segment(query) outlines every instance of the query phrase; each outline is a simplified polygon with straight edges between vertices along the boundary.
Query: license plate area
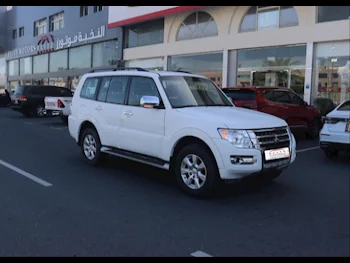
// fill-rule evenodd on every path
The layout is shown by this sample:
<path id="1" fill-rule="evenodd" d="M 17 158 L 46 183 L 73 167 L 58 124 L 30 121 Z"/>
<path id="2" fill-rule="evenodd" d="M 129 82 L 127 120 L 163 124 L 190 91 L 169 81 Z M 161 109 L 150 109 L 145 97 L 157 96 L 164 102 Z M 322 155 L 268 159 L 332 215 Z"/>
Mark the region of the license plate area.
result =
<path id="1" fill-rule="evenodd" d="M 266 150 L 264 152 L 265 160 L 268 161 L 283 159 L 291 157 L 290 156 L 290 154 L 289 147 L 284 147 L 282 148 Z"/>

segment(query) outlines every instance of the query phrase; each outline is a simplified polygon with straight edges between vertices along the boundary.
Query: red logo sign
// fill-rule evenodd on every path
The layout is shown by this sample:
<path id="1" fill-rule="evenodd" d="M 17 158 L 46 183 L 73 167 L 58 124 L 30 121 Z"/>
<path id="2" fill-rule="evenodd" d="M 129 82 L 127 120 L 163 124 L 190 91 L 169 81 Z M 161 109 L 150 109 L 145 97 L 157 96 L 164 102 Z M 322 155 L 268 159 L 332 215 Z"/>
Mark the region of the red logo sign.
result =
<path id="1" fill-rule="evenodd" d="M 37 44 L 40 47 L 37 53 L 40 54 L 48 53 L 54 51 L 54 37 L 52 35 L 46 34 L 41 36 Z"/>

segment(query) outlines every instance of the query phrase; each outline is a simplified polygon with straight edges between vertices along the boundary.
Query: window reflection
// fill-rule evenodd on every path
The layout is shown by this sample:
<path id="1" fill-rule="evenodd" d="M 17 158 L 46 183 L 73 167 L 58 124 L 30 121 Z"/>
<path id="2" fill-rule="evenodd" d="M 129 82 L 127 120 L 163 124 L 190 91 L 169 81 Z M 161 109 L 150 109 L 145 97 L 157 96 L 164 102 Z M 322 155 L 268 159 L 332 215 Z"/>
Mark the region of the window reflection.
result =
<path id="1" fill-rule="evenodd" d="M 42 55 L 38 55 L 33 57 L 33 72 L 34 74 L 41 73 L 47 73 L 48 71 L 48 54 L 44 54 Z"/>
<path id="2" fill-rule="evenodd" d="M 325 22 L 341 20 L 349 19 L 350 17 L 350 6 L 318 6 L 317 9 L 317 16 L 318 22 Z"/>
<path id="3" fill-rule="evenodd" d="M 244 85 L 278 87 L 285 87 L 293 89 L 297 93 L 302 96 L 304 92 L 305 72 L 306 52 L 306 48 L 305 44 L 300 46 L 286 46 L 276 47 L 245 50 L 238 50 L 238 64 L 237 85 Z"/>
<path id="4" fill-rule="evenodd" d="M 91 50 L 92 46 L 90 45 L 85 45 L 87 46 L 83 46 L 75 48 L 69 49 L 69 69 L 78 69 L 91 68 Z"/>
<path id="5" fill-rule="evenodd" d="M 130 48 L 135 47 L 155 44 L 164 43 L 164 18 L 156 20 L 150 21 L 139 24 L 133 25 L 129 27 L 125 28 L 126 48 Z"/>
<path id="6" fill-rule="evenodd" d="M 20 75 L 27 75 L 32 74 L 32 57 L 26 57 L 28 58 L 24 58 L 20 59 Z"/>
<path id="7" fill-rule="evenodd" d="M 331 100 L 336 104 L 338 104 L 345 100 L 350 98 L 349 70 L 350 66 L 350 43 L 346 41 L 338 42 L 318 43 L 315 45 L 314 70 L 314 81 L 312 89 L 312 101 L 314 101 L 318 98 L 326 98 Z"/>
<path id="8" fill-rule="evenodd" d="M 298 18 L 296 10 L 293 6 L 281 6 L 277 7 L 265 6 L 252 6 L 248 10 L 241 23 L 240 32 L 250 32 L 258 30 L 263 30 L 276 28 L 280 28 L 294 26 L 298 26 Z"/>
<path id="9" fill-rule="evenodd" d="M 12 60 L 8 62 L 8 72 L 9 76 L 18 76 L 19 74 L 19 61 L 17 58 L 16 60 Z"/>
<path id="10" fill-rule="evenodd" d="M 222 80 L 223 58 L 223 53 L 214 53 L 210 54 L 206 54 L 185 56 L 174 56 L 170 58 L 169 65 L 169 70 L 175 70 L 187 71 L 196 74 L 202 75 L 207 77 L 214 81 L 218 86 L 222 87 Z"/>
<path id="11" fill-rule="evenodd" d="M 68 60 L 68 50 L 61 50 L 63 51 L 59 51 L 51 53 L 50 54 L 50 72 L 54 72 L 67 70 L 68 66 L 67 64 Z"/>
<path id="12" fill-rule="evenodd" d="M 117 53 L 118 41 L 116 40 L 111 40 L 113 41 L 109 41 L 96 44 L 93 45 L 93 67 L 111 66 L 117 64 Z"/>
<path id="13" fill-rule="evenodd" d="M 49 78 L 49 85 L 63 87 L 65 88 L 67 83 L 66 84 L 66 79 L 61 77 L 56 77 L 58 78 Z"/>

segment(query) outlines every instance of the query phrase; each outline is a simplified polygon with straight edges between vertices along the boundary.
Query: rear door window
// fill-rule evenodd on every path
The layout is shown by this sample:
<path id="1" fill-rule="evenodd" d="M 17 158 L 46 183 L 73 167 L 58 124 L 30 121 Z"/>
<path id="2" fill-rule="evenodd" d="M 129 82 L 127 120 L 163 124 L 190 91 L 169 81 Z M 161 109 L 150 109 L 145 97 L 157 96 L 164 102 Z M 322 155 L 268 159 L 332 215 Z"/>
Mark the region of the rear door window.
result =
<path id="1" fill-rule="evenodd" d="M 85 81 L 81 91 L 80 96 L 82 98 L 91 99 L 95 99 L 97 89 L 99 82 L 99 78 L 87 78 Z"/>
<path id="2" fill-rule="evenodd" d="M 224 90 L 224 91 L 228 97 L 229 97 L 234 101 L 255 101 L 256 99 L 256 92 L 251 90 L 245 90 L 239 89 L 241 90 Z"/>
<path id="3" fill-rule="evenodd" d="M 98 101 L 105 102 L 107 97 L 108 90 L 110 83 L 111 77 L 104 77 L 102 80 L 99 90 L 98 96 L 97 99 Z"/>
<path id="4" fill-rule="evenodd" d="M 279 103 L 286 103 L 290 104 L 291 102 L 291 97 L 290 97 L 288 92 L 282 91 L 266 91 L 265 94 L 265 99 L 267 99 L 267 100 Z"/>
<path id="5" fill-rule="evenodd" d="M 106 102 L 110 103 L 119 104 L 124 104 L 125 99 L 126 89 L 128 81 L 128 77 L 126 76 L 119 76 L 117 77 L 112 77 L 109 86 L 107 95 Z"/>

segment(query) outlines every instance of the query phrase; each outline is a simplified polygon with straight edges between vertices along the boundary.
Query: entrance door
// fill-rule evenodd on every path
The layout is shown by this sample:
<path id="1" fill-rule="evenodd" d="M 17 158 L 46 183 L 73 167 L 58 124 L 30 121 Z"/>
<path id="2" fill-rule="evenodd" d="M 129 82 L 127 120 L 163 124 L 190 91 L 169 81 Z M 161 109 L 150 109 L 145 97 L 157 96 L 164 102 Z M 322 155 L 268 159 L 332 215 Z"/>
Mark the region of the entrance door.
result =
<path id="1" fill-rule="evenodd" d="M 289 87 L 289 74 L 288 70 L 283 70 L 281 71 L 260 71 L 252 72 L 252 86 L 256 86 L 275 87 Z"/>

